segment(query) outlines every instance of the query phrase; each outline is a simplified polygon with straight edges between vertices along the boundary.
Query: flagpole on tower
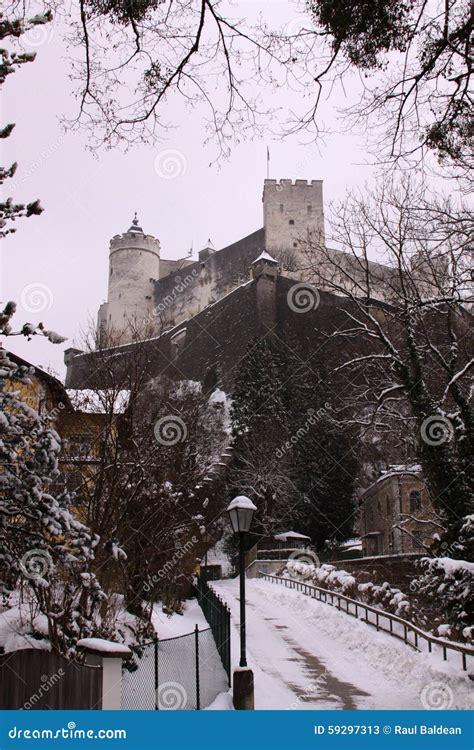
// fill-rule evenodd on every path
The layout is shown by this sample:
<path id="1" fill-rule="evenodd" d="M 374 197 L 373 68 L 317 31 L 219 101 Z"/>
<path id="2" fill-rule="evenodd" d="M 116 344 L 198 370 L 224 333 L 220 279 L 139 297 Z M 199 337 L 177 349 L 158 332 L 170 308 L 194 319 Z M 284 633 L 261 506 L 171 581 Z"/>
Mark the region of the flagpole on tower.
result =
<path id="1" fill-rule="evenodd" d="M 267 147 L 267 179 L 269 179 L 270 169 L 270 154 L 268 146 Z"/>

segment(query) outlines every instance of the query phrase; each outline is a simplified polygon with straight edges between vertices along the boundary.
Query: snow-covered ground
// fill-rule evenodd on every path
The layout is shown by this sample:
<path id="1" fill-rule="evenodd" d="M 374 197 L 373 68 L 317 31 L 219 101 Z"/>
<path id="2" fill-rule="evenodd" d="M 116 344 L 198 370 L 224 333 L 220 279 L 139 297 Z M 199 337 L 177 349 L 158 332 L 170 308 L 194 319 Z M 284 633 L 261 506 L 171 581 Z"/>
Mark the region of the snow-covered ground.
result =
<path id="1" fill-rule="evenodd" d="M 196 624 L 200 630 L 206 630 L 209 626 L 199 605 L 196 599 L 186 600 L 183 609 L 183 614 L 174 613 L 170 616 L 163 613 L 161 603 L 155 603 L 152 615 L 152 624 L 159 638 L 162 639 L 172 638 L 188 634 L 194 631 Z"/>
<path id="2" fill-rule="evenodd" d="M 467 709 L 473 707 L 472 694 L 473 683 L 459 667 L 442 661 L 437 656 L 418 653 L 408 646 L 335 609 L 292 590 L 277 586 L 269 582 L 249 579 L 247 583 L 247 640 L 248 662 L 255 674 L 255 700 L 257 709 L 319 710 L 324 709 L 412 709 L 435 708 Z M 239 596 L 238 579 L 213 582 L 213 586 L 231 608 L 234 628 L 232 646 L 232 664 L 239 664 Z"/>
<path id="3" fill-rule="evenodd" d="M 154 710 L 157 702 L 161 710 L 195 709 L 196 705 L 196 676 L 195 672 L 196 646 L 194 631 L 196 624 L 200 632 L 199 641 L 200 693 L 201 707 L 213 710 L 228 710 L 232 708 L 231 701 L 228 691 L 228 681 L 209 626 L 196 599 L 185 601 L 182 615 L 176 614 L 169 616 L 163 613 L 161 603 L 155 604 L 152 616 L 152 622 L 159 639 L 157 664 L 158 670 L 158 687 L 155 692 L 155 646 L 151 644 L 144 647 L 140 658 L 134 657 L 136 668 L 133 672 L 124 671 L 122 687 L 122 704 L 124 708 L 139 710 Z"/>

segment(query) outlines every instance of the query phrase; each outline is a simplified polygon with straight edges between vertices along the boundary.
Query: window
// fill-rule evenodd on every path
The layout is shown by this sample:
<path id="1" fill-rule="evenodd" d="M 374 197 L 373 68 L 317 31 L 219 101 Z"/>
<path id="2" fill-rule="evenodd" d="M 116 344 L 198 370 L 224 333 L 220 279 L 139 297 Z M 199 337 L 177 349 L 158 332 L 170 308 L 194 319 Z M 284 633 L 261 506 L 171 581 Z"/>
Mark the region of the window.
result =
<path id="1" fill-rule="evenodd" d="M 308 205 L 307 208 L 307 213 L 310 214 L 312 213 L 312 205 Z"/>
<path id="2" fill-rule="evenodd" d="M 409 495 L 409 506 L 410 512 L 416 511 L 421 509 L 421 492 L 416 490 L 412 490 Z"/>
<path id="3" fill-rule="evenodd" d="M 294 242 L 293 244 L 293 248 L 297 248 L 298 246 L 297 242 Z"/>
<path id="4" fill-rule="evenodd" d="M 85 459 L 90 458 L 93 452 L 93 439 L 91 435 L 87 434 L 78 434 L 76 435 L 72 435 L 63 442 L 63 447 L 64 453 L 68 458 L 75 459 Z"/>
<path id="5" fill-rule="evenodd" d="M 295 223 L 296 222 L 292 219 L 289 220 L 289 225 L 294 225 Z"/>
<path id="6" fill-rule="evenodd" d="M 284 204 L 280 204 L 280 212 L 283 212 L 284 208 Z"/>

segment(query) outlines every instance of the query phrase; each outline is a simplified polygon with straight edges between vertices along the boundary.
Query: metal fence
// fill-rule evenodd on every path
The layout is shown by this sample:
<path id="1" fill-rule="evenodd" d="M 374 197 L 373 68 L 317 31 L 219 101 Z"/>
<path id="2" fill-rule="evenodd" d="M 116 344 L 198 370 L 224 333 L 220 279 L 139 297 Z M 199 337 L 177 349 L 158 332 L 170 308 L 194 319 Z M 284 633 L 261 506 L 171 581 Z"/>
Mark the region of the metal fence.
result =
<path id="1" fill-rule="evenodd" d="M 122 684 L 122 709 L 133 710 L 197 710 L 208 707 L 220 693 L 228 691 L 228 680 L 214 640 L 212 629 L 199 630 L 197 624 L 193 633 L 168 639 L 155 639 L 145 645 L 133 658 L 131 668 L 124 670 Z"/>
<path id="2" fill-rule="evenodd" d="M 420 651 L 423 643 L 427 645 L 428 652 L 432 653 L 434 649 L 438 648 L 447 662 L 449 651 L 459 655 L 463 670 L 467 672 L 467 657 L 474 658 L 474 648 L 468 645 L 448 641 L 425 632 L 412 623 L 397 616 L 339 593 L 289 578 L 284 578 L 259 571 L 259 577 L 272 582 L 294 589 L 319 601 L 336 607 L 347 614 L 362 620 L 366 623 L 375 627 L 379 631 L 383 631 Z"/>
<path id="3" fill-rule="evenodd" d="M 213 635 L 216 647 L 221 659 L 223 667 L 227 675 L 229 687 L 231 684 L 231 642 L 230 611 L 226 605 L 210 586 L 202 578 L 198 577 L 196 587 L 198 601 L 209 625 Z"/>

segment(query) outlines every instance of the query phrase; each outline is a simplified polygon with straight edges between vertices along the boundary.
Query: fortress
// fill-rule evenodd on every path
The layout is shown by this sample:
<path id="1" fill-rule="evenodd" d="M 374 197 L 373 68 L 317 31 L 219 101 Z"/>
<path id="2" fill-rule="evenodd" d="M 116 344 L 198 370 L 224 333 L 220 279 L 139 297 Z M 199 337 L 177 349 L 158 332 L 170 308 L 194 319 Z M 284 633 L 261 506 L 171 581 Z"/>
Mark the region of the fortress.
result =
<path id="1" fill-rule="evenodd" d="M 108 296 L 98 312 L 98 348 L 113 350 L 114 356 L 133 355 L 134 342 L 150 341 L 150 376 L 165 374 L 169 377 L 202 380 L 212 371 L 227 372 L 231 387 L 236 357 L 242 356 L 250 340 L 271 330 L 274 335 L 307 348 L 316 331 L 309 315 L 300 316 L 288 302 L 291 290 L 303 282 L 318 294 L 317 327 L 324 336 L 323 324 L 330 330 L 352 300 L 337 295 L 325 285 L 330 265 L 331 280 L 345 289 L 351 282 L 357 295 L 365 282 L 362 265 L 350 254 L 325 248 L 325 236 L 322 181 L 266 179 L 263 191 L 263 227 L 234 243 L 217 251 L 209 240 L 194 261 L 189 257 L 177 260 L 162 257 L 160 240 L 144 233 L 136 216 L 127 232 L 113 237 L 110 242 Z M 74 389 L 100 384 L 100 374 L 93 362 L 94 354 L 71 348 L 64 353 L 67 370 L 66 384 Z M 369 297 L 375 300 L 386 300 L 393 281 L 391 268 L 370 262 L 373 279 Z M 308 240 L 311 246 L 312 259 L 309 265 L 306 252 Z M 327 258 L 337 257 L 335 270 Z"/>
<path id="2" fill-rule="evenodd" d="M 107 332 L 114 331 L 121 342 L 131 341 L 138 332 L 146 330 L 148 335 L 157 335 L 164 326 L 169 327 L 197 314 L 249 279 L 249 267 L 264 251 L 278 260 L 283 271 L 293 277 L 298 277 L 297 269 L 301 267 L 300 238 L 308 233 L 319 242 L 324 243 L 324 223 L 322 181 L 288 180 L 265 180 L 263 195 L 263 210 L 264 226 L 248 236 L 216 252 L 210 240 L 200 252 L 197 260 L 188 259 L 171 260 L 161 257 L 160 240 L 143 232 L 136 217 L 128 231 L 111 239 L 110 244 L 108 293 L 107 302 L 101 305 L 98 316 L 98 327 L 103 339 Z"/>

